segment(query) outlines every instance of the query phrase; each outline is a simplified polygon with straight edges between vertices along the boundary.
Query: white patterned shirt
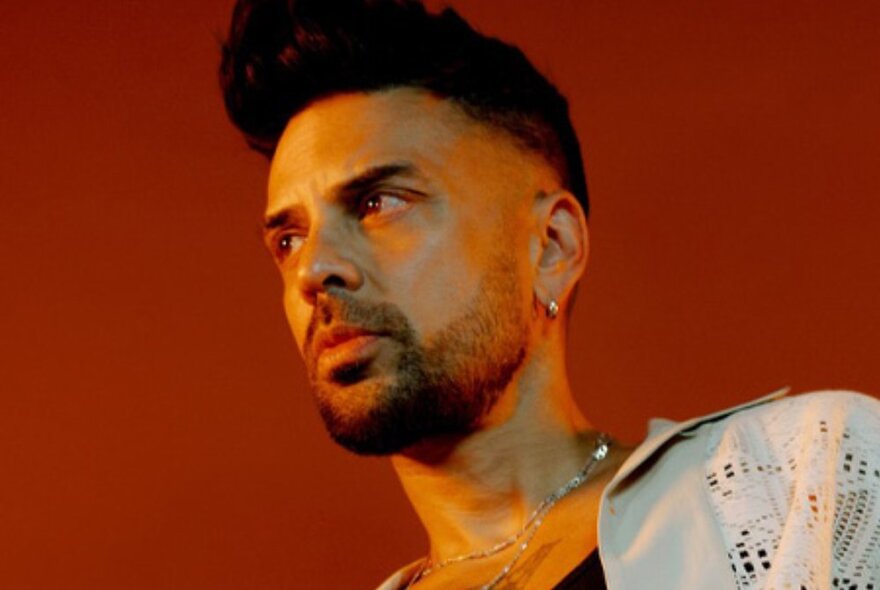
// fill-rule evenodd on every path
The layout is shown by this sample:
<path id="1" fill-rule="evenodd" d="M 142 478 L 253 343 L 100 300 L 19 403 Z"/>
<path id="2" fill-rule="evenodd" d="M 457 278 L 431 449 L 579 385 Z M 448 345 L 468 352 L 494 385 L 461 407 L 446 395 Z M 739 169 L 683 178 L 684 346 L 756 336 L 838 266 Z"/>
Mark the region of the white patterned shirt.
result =
<path id="1" fill-rule="evenodd" d="M 850 391 L 822 391 L 788 397 L 786 387 L 748 404 L 678 423 L 660 419 L 650 421 L 648 438 L 632 453 L 603 492 L 599 518 L 599 550 L 609 590 L 880 590 L 880 400 Z M 390 576 L 378 590 L 391 590 L 402 586 L 418 565 L 413 563 Z"/>
<path id="2" fill-rule="evenodd" d="M 650 589 L 763 590 L 822 590 L 827 589 L 880 590 L 880 401 L 854 392 L 826 391 L 776 399 L 788 391 L 782 390 L 750 404 L 684 423 L 654 422 L 651 434 L 623 466 L 604 492 L 600 520 L 600 549 L 610 590 Z"/>

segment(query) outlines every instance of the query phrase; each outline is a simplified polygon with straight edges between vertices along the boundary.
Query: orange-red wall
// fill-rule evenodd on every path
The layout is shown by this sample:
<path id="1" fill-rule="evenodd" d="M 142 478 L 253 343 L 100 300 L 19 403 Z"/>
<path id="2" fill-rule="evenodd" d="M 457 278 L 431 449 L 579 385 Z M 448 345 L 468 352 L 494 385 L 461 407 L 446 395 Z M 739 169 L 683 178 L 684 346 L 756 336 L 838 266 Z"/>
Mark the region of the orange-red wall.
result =
<path id="1" fill-rule="evenodd" d="M 125 0 L 9 2 L 0 21 L 0 272 L 0 588 L 87 589 L 368 588 L 394 567 L 421 554 L 424 540 L 386 461 L 353 458 L 329 443 L 316 416 L 280 306 L 280 284 L 258 237 L 266 165 L 246 148 L 226 122 L 216 86 L 217 38 L 226 28 L 231 2 Z M 787 384 L 798 390 L 841 387 L 880 393 L 880 262 L 880 5 L 871 0 L 760 2 L 553 0 L 532 1 L 464 0 L 453 3 L 486 31 L 519 43 L 570 97 L 585 151 L 593 200 L 591 265 L 574 318 L 573 379 L 582 405 L 597 424 L 635 442 L 649 416 L 683 417 L 738 402 Z"/>

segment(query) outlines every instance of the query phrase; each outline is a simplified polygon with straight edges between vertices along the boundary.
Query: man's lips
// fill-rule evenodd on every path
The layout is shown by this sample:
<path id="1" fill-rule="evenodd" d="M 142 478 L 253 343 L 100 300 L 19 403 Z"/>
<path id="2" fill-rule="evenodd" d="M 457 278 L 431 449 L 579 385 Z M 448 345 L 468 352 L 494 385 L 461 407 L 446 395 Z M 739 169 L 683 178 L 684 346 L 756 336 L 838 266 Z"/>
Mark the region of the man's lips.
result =
<path id="1" fill-rule="evenodd" d="M 326 353 L 342 353 L 347 350 L 351 350 L 352 352 L 377 339 L 382 334 L 360 328 L 348 326 L 337 326 L 335 327 L 323 330 L 317 334 L 314 340 L 314 358 L 317 359 Z"/>

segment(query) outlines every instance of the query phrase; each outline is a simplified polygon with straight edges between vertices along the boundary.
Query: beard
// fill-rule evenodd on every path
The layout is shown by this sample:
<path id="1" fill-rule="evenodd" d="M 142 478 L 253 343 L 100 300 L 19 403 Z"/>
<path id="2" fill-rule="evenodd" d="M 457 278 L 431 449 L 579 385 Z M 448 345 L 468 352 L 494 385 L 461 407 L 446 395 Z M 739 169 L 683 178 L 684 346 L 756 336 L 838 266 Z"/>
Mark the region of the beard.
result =
<path id="1" fill-rule="evenodd" d="M 340 365 L 320 379 L 316 360 L 307 346 L 306 364 L 318 408 L 330 436 L 343 447 L 361 455 L 385 455 L 399 452 L 414 444 L 432 437 L 467 434 L 478 428 L 482 419 L 492 408 L 521 365 L 526 355 L 528 328 L 518 296 L 519 290 L 513 263 L 509 260 L 484 277 L 475 297 L 462 315 L 450 322 L 426 342 L 422 342 L 404 313 L 390 302 L 370 303 L 355 300 L 349 292 L 339 289 L 328 290 L 327 297 L 319 298 L 305 338 L 309 344 L 318 327 L 337 323 L 354 326 L 383 335 L 395 351 L 389 368 L 374 376 L 373 359 Z"/>

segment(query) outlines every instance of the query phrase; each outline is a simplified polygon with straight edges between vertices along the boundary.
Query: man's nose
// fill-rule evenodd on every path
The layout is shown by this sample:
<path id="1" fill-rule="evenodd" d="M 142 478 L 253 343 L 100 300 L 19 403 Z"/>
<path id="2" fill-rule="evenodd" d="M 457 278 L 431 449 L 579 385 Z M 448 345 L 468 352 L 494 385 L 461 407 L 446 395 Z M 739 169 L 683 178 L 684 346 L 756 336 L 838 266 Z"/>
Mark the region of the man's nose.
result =
<path id="1" fill-rule="evenodd" d="M 301 253 L 297 273 L 298 286 L 304 298 L 311 303 L 314 303 L 318 294 L 332 287 L 355 291 L 363 285 L 363 272 L 352 259 L 351 247 L 341 237 L 326 229 L 322 229 L 313 233 L 307 240 Z"/>

